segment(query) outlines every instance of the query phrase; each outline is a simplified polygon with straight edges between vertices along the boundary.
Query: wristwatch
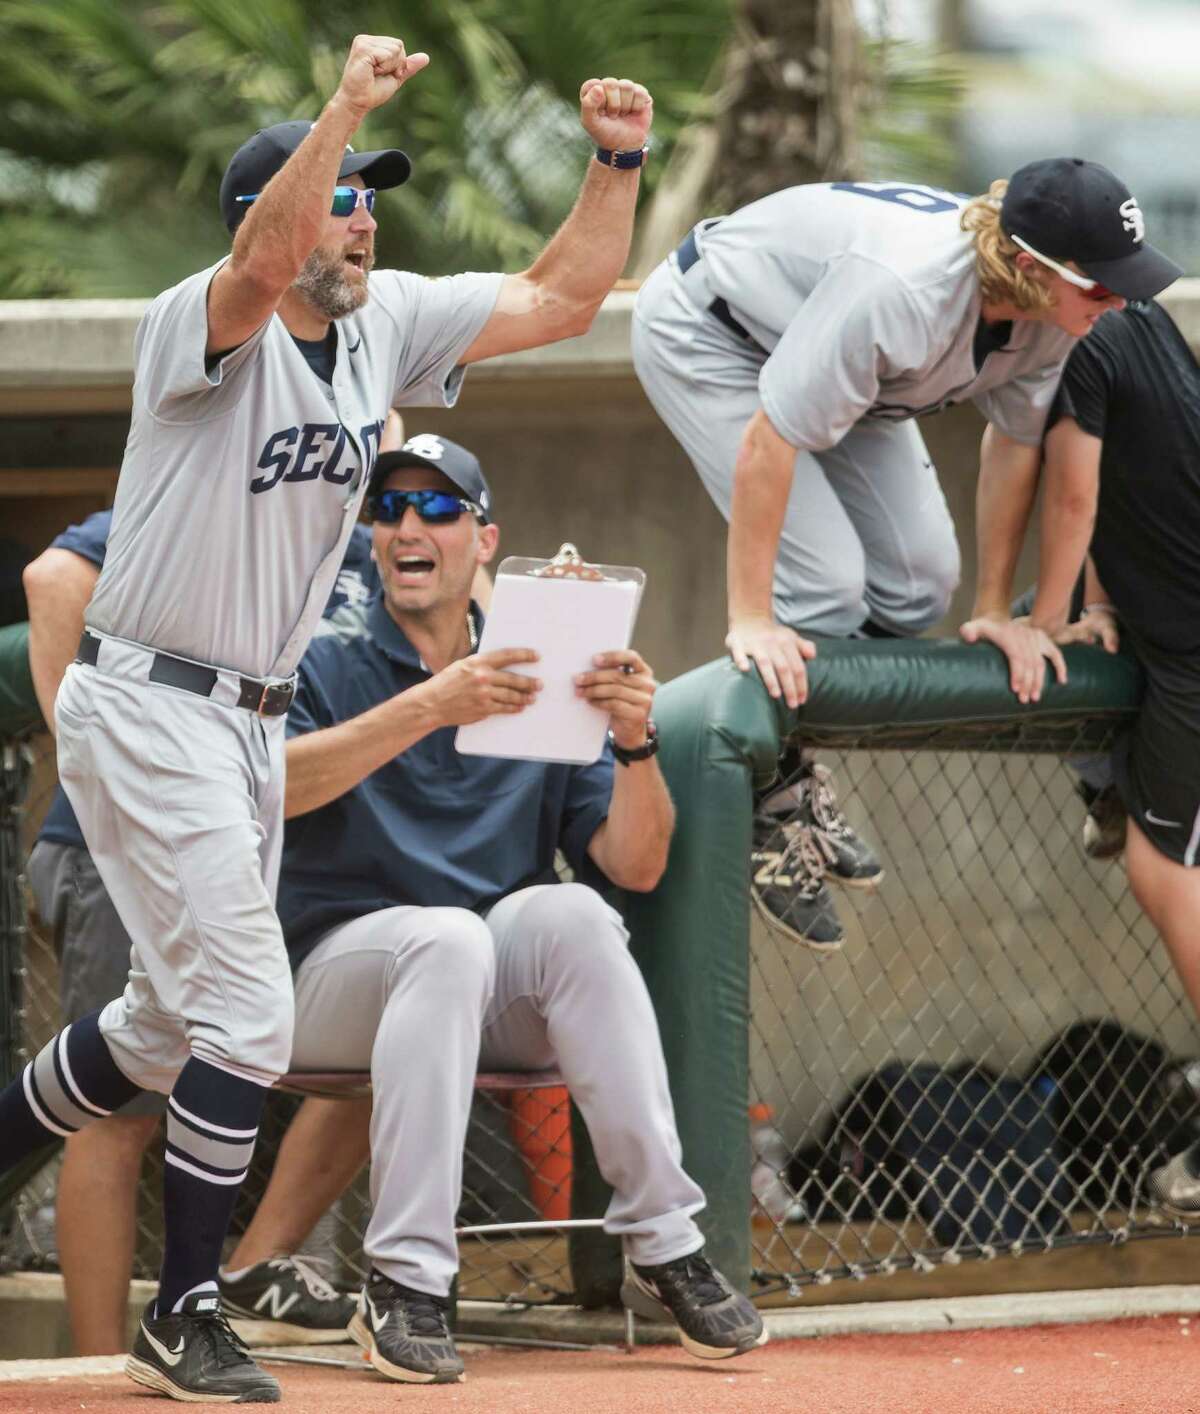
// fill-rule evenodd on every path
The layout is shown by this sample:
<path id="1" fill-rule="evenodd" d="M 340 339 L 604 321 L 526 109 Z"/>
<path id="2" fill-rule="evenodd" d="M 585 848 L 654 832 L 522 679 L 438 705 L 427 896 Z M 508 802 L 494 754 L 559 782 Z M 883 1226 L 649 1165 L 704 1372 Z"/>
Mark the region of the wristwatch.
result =
<path id="1" fill-rule="evenodd" d="M 598 147 L 595 154 L 597 160 L 603 165 L 618 170 L 629 170 L 643 167 L 650 149 L 648 144 L 639 149 L 627 150 L 611 150 Z"/>
<path id="2" fill-rule="evenodd" d="M 616 743 L 611 727 L 608 731 L 608 741 L 614 757 L 623 767 L 635 762 L 646 760 L 654 756 L 659 751 L 659 741 L 656 725 L 652 720 L 648 720 L 646 726 L 646 740 L 641 746 L 630 749 L 624 748 Z"/>

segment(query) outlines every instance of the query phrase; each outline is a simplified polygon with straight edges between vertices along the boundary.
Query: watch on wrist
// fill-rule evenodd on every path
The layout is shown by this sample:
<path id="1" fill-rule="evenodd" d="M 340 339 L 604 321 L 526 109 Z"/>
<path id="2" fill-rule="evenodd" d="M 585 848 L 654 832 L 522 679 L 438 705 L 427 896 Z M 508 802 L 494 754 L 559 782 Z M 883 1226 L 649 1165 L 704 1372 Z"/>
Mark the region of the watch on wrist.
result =
<path id="1" fill-rule="evenodd" d="M 634 748 L 624 748 L 616 742 L 612 729 L 608 729 L 608 741 L 615 760 L 624 766 L 653 757 L 659 751 L 659 742 L 656 724 L 651 720 L 646 721 L 646 740 L 641 746 Z"/>
<path id="2" fill-rule="evenodd" d="M 639 149 L 627 150 L 612 150 L 598 147 L 595 154 L 596 160 L 607 167 L 619 170 L 631 170 L 643 167 L 650 149 L 648 144 Z"/>

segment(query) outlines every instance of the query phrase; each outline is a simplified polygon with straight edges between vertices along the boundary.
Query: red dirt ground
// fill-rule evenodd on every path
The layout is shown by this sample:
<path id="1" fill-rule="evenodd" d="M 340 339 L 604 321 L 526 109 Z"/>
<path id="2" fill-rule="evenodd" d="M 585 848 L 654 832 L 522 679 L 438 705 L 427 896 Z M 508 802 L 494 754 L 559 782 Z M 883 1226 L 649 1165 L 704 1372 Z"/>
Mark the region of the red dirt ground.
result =
<path id="1" fill-rule="evenodd" d="M 370 1373 L 276 1365 L 288 1414 L 348 1414 L 401 1408 L 411 1414 L 661 1414 L 944 1414 L 1196 1414 L 1200 1414 L 1200 1322 L 1166 1317 L 1104 1324 L 898 1336 L 862 1336 L 779 1342 L 735 1361 L 701 1364 L 674 1347 L 644 1348 L 632 1357 L 612 1351 L 559 1352 L 474 1348 L 467 1353 L 468 1380 L 462 1385 L 434 1388 L 396 1385 Z M 23 1414 L 64 1414 L 82 1409 L 110 1414 L 147 1414 L 172 1407 L 117 1376 L 0 1385 L 0 1410 Z"/>

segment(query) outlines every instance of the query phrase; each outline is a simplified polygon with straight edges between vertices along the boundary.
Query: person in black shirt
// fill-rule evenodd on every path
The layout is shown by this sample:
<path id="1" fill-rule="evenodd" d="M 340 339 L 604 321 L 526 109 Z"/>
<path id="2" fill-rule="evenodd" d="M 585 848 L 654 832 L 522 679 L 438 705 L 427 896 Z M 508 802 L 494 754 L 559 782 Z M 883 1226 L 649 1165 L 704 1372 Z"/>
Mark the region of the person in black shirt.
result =
<path id="1" fill-rule="evenodd" d="M 1162 936 L 1188 998 L 1200 1013 L 1200 623 L 1200 365 L 1167 312 L 1150 300 L 1104 316 L 1089 338 L 1076 346 L 1065 368 L 1045 440 L 1045 497 L 1039 584 L 1029 621 L 1062 642 L 1093 639 L 1115 652 L 1119 631 L 1146 671 L 1146 691 L 1139 717 L 1114 754 L 1115 784 L 1128 813 L 1126 863 L 1133 894 Z M 1200 1215 L 1200 1144 L 1151 1174 L 1150 1192 L 1169 1211 L 1189 1217 Z M 1084 613 L 1077 623 L 1068 626 L 1069 598 L 1087 558 Z"/>

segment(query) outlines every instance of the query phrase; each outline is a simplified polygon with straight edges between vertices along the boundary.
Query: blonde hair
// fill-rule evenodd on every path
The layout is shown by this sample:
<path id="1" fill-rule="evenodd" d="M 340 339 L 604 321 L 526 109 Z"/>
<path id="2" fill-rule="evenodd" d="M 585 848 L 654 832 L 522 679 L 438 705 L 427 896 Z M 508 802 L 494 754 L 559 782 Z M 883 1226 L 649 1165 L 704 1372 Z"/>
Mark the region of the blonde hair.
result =
<path id="1" fill-rule="evenodd" d="M 1011 304 L 1020 310 L 1035 314 L 1046 313 L 1052 306 L 1052 297 L 1044 285 L 1018 267 L 1015 261 L 1020 249 L 1003 231 L 1000 225 L 1000 207 L 1008 186 L 1007 178 L 992 182 L 987 193 L 972 199 L 964 209 L 960 222 L 962 230 L 973 235 L 977 269 L 984 301 L 990 303 Z"/>

